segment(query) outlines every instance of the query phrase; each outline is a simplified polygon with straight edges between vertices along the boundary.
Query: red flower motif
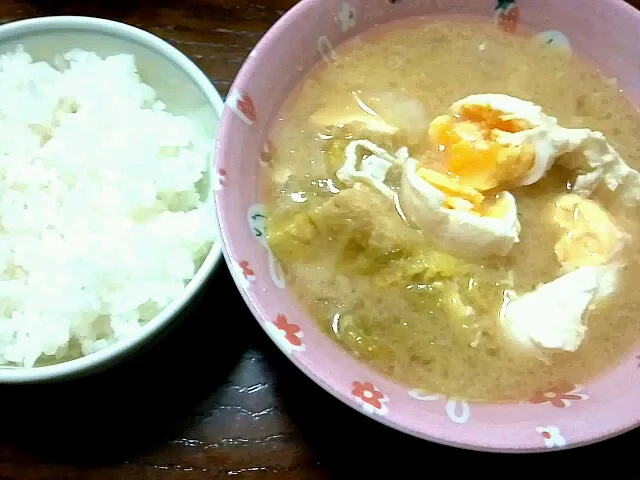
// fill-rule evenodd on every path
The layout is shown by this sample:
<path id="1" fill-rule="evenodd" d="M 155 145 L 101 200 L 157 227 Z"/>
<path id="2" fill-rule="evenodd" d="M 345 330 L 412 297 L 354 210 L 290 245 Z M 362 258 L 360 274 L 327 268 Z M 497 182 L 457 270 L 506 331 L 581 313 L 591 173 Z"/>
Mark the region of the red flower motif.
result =
<path id="1" fill-rule="evenodd" d="M 298 347 L 302 346 L 302 341 L 299 335 L 301 333 L 301 329 L 297 324 L 289 323 L 287 317 L 283 314 L 278 314 L 277 319 L 273 323 L 277 328 L 285 333 L 285 337 L 288 342 L 293 346 Z"/>
<path id="2" fill-rule="evenodd" d="M 248 280 L 249 280 L 256 275 L 255 274 L 254 270 L 250 268 L 248 261 L 241 261 L 240 260 L 239 265 L 242 271 L 243 276 Z"/>
<path id="3" fill-rule="evenodd" d="M 252 122 L 256 120 L 256 110 L 253 102 L 251 98 L 248 94 L 244 93 L 239 96 L 237 103 L 237 108 L 248 120 Z"/>
<path id="4" fill-rule="evenodd" d="M 226 177 L 227 173 L 225 169 L 220 168 L 216 170 L 214 177 L 214 189 L 218 190 L 222 188 L 225 182 Z"/>
<path id="5" fill-rule="evenodd" d="M 570 406 L 572 401 L 578 401 L 587 398 L 586 395 L 582 394 L 576 393 L 577 386 L 570 382 L 562 381 L 546 392 L 538 391 L 532 396 L 529 402 L 533 404 L 551 403 L 554 407 L 563 408 Z"/>
<path id="6" fill-rule="evenodd" d="M 356 398 L 369 405 L 377 410 L 381 410 L 383 407 L 383 402 L 385 401 L 385 397 L 383 393 L 376 389 L 374 385 L 370 382 L 361 383 L 354 380 L 353 385 L 352 393 Z"/>
<path id="7" fill-rule="evenodd" d="M 512 33 L 516 30 L 520 17 L 520 8 L 516 5 L 514 0 L 499 0 L 498 5 L 496 8 L 496 23 L 504 32 Z"/>

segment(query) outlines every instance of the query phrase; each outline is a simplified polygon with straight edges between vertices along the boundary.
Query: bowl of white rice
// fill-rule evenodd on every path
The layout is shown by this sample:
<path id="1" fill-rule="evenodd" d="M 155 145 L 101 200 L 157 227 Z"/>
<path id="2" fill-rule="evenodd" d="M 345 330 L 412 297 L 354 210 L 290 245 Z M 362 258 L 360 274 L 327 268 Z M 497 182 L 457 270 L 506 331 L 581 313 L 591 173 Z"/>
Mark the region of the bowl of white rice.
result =
<path id="1" fill-rule="evenodd" d="M 17 21 L 0 26 L 0 383 L 25 383 L 58 380 L 98 371 L 131 353 L 169 327 L 208 278 L 221 257 L 212 193 L 220 181 L 212 155 L 223 100 L 203 72 L 174 47 L 148 32 L 113 21 L 87 17 L 58 16 Z"/>

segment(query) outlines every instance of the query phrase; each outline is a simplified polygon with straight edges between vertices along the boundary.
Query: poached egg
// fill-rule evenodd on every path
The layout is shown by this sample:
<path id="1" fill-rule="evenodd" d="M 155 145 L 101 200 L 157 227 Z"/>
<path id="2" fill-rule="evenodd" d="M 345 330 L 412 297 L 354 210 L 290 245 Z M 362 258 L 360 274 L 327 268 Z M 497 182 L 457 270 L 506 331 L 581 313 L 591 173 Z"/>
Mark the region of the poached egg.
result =
<path id="1" fill-rule="evenodd" d="M 460 183 L 480 191 L 517 186 L 531 180 L 529 176 L 536 166 L 537 157 L 535 144 L 528 142 L 509 142 L 505 139 L 510 135 L 531 129 L 540 116 L 533 104 L 521 103 L 522 101 L 501 95 L 474 95 L 455 102 L 450 108 L 450 113 L 437 117 L 431 122 L 428 132 L 429 141 L 443 153 L 447 172 Z M 508 109 L 517 112 L 517 115 L 504 113 Z"/>
<path id="2" fill-rule="evenodd" d="M 431 168 L 419 165 L 414 161 L 406 162 L 400 195 L 401 205 L 408 217 L 434 240 L 439 246 L 459 255 L 472 256 L 506 255 L 519 240 L 520 227 L 515 198 L 505 189 L 523 182 L 536 165 L 536 149 L 532 143 L 505 143 L 500 141 L 503 135 L 532 128 L 536 112 L 535 106 L 526 104 L 513 107 L 520 112 L 520 116 L 503 115 L 504 100 L 511 97 L 498 96 L 486 105 L 471 96 L 453 104 L 449 113 L 435 118 L 428 128 L 428 139 L 439 151 L 444 160 L 443 164 Z"/>
<path id="3" fill-rule="evenodd" d="M 430 127 L 429 136 L 445 154 L 448 170 L 479 190 L 501 186 L 523 186 L 532 184 L 540 180 L 555 163 L 575 171 L 577 176 L 571 191 L 587 198 L 601 185 L 617 193 L 625 203 L 635 205 L 640 204 L 640 174 L 628 166 L 617 152 L 606 140 L 603 133 L 586 129 L 574 129 L 561 127 L 556 118 L 545 114 L 540 106 L 528 101 L 501 94 L 476 94 L 464 98 L 450 105 L 450 114 L 435 118 Z"/>
<path id="4" fill-rule="evenodd" d="M 419 166 L 417 160 L 409 158 L 405 164 L 399 198 L 401 207 L 406 216 L 441 248 L 458 255 L 468 257 L 475 257 L 495 255 L 506 255 L 519 240 L 520 227 L 515 199 L 510 193 L 505 191 L 488 198 L 473 188 L 460 184 L 449 176 Z"/>

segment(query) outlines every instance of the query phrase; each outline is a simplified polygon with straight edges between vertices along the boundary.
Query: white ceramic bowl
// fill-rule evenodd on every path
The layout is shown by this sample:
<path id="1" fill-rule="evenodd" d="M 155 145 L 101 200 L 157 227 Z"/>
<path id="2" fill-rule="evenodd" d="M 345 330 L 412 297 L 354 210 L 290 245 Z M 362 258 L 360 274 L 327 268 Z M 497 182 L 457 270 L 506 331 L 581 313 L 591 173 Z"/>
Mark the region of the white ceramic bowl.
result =
<path id="1" fill-rule="evenodd" d="M 55 55 L 76 48 L 95 52 L 101 56 L 120 53 L 129 53 L 135 55 L 139 73 L 143 81 L 155 89 L 170 113 L 187 115 L 210 134 L 212 151 L 205 184 L 206 195 L 212 195 L 213 149 L 217 127 L 223 108 L 223 101 L 213 85 L 201 70 L 182 53 L 165 41 L 150 33 L 122 23 L 97 18 L 73 16 L 55 16 L 16 21 L 0 26 L 0 54 L 14 50 L 21 43 L 35 60 L 51 61 Z M 221 254 L 220 242 L 216 241 L 197 273 L 185 288 L 180 296 L 152 320 L 142 327 L 136 335 L 118 342 L 98 352 L 76 359 L 53 365 L 33 368 L 0 367 L 0 383 L 31 383 L 52 381 L 85 375 L 104 368 L 134 351 L 166 328 L 203 285 L 219 261 Z"/>

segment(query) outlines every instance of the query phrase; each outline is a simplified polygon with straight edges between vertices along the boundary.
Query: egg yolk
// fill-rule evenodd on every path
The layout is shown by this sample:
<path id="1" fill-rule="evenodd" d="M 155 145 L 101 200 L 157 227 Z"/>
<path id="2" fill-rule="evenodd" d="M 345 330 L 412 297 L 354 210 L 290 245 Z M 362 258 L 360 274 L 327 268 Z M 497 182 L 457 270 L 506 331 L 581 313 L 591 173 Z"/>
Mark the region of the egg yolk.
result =
<path id="1" fill-rule="evenodd" d="M 496 195 L 491 198 L 487 198 L 475 188 L 464 185 L 458 182 L 456 178 L 427 168 L 419 168 L 416 173 L 421 178 L 436 188 L 446 196 L 443 204 L 445 208 L 463 211 L 468 211 L 479 216 L 501 218 L 508 212 L 510 205 L 506 198 L 500 195 Z"/>
<path id="2" fill-rule="evenodd" d="M 583 266 L 595 266 L 604 264 L 609 261 L 616 251 L 619 245 L 621 233 L 616 226 L 613 218 L 597 203 L 574 194 L 564 194 L 555 203 L 553 213 L 553 221 L 561 228 L 563 235 L 554 246 L 554 251 L 559 261 L 564 267 L 573 269 Z"/>
<path id="3" fill-rule="evenodd" d="M 469 105 L 463 107 L 454 115 L 442 115 L 433 120 L 429 127 L 428 138 L 445 154 L 447 170 L 463 184 L 481 192 L 514 183 L 525 175 L 533 168 L 535 161 L 535 146 L 531 144 L 513 145 L 501 143 L 497 141 L 501 134 L 518 132 L 532 128 L 531 124 L 524 119 L 511 118 L 506 114 L 483 105 Z"/>

